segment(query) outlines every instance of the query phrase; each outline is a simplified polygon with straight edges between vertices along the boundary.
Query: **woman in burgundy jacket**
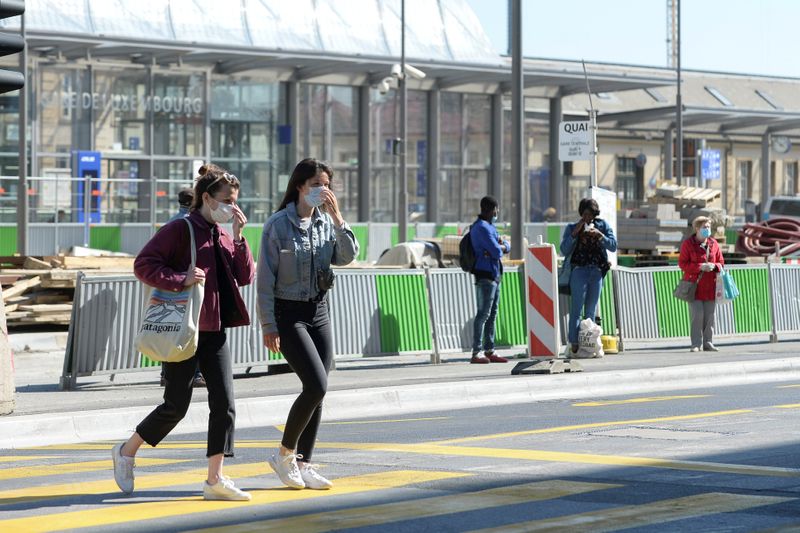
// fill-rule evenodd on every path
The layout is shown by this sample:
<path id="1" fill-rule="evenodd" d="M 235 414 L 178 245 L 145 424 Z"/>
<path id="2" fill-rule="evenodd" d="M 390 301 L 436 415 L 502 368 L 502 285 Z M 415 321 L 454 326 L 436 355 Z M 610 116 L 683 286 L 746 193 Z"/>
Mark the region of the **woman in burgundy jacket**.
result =
<path id="1" fill-rule="evenodd" d="M 235 487 L 233 481 L 222 474 L 223 458 L 233 456 L 235 414 L 231 354 L 227 344 L 225 328 L 250 324 L 248 312 L 237 288 L 253 282 L 255 270 L 252 254 L 241 232 L 248 219 L 236 204 L 240 186 L 238 179 L 215 165 L 207 164 L 200 168 L 191 213 L 185 218 L 170 222 L 154 235 L 137 256 L 134 265 L 134 274 L 143 282 L 163 290 L 179 290 L 204 279 L 204 297 L 199 320 L 199 341 L 195 356 L 183 362 L 163 363 L 165 380 L 164 402 L 153 410 L 137 427 L 135 432 L 128 440 L 113 447 L 112 454 L 116 482 L 123 492 L 132 493 L 134 485 L 134 456 L 144 442 L 154 447 L 169 433 L 186 414 L 192 397 L 192 383 L 198 363 L 207 384 L 210 414 L 207 445 L 208 475 L 203 488 L 204 498 L 208 500 L 250 500 L 250 495 Z M 194 228 L 196 251 L 196 268 L 191 272 L 191 240 L 186 221 Z M 232 222 L 232 236 L 218 224 Z"/>
<path id="2" fill-rule="evenodd" d="M 683 279 L 690 281 L 698 281 L 694 301 L 689 303 L 690 321 L 691 352 L 699 352 L 701 348 L 705 351 L 718 351 L 713 342 L 713 336 L 715 324 L 716 292 L 716 277 L 723 270 L 724 261 L 719 245 L 716 240 L 711 237 L 711 227 L 710 218 L 703 216 L 699 216 L 692 223 L 694 233 L 683 241 L 680 252 L 679 265 L 684 274 Z"/>

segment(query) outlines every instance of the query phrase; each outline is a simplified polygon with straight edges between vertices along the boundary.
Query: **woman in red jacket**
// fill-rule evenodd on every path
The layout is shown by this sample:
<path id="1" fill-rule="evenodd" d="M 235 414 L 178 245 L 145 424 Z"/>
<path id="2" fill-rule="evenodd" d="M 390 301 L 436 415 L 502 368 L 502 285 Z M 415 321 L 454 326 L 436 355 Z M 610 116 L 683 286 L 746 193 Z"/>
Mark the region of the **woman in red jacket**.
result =
<path id="1" fill-rule="evenodd" d="M 222 474 L 223 458 L 233 456 L 235 413 L 231 354 L 226 341 L 226 328 L 250 324 L 248 312 L 237 287 L 253 282 L 255 271 L 253 257 L 241 231 L 248 219 L 236 204 L 240 187 L 238 179 L 216 165 L 208 164 L 200 168 L 190 215 L 168 223 L 142 248 L 134 263 L 134 274 L 143 282 L 163 290 L 180 290 L 185 287 L 204 280 L 204 298 L 199 319 L 199 340 L 195 355 L 186 361 L 163 364 L 165 381 L 164 402 L 153 410 L 136 428 L 135 432 L 128 440 L 113 447 L 112 452 L 115 480 L 123 492 L 132 493 L 134 486 L 134 456 L 144 442 L 154 447 L 169 433 L 186 414 L 191 401 L 193 379 L 198 365 L 206 380 L 210 413 L 207 445 L 208 475 L 203 488 L 204 498 L 208 500 L 250 500 L 250 495 L 234 486 L 233 481 Z M 195 234 L 196 268 L 189 270 L 191 263 L 191 240 L 187 221 L 191 224 Z M 219 225 L 232 220 L 232 236 Z"/>
<path id="2" fill-rule="evenodd" d="M 720 247 L 716 240 L 711 237 L 711 227 L 710 218 L 703 216 L 699 216 L 691 223 L 695 233 L 683 241 L 680 252 L 679 265 L 684 274 L 683 279 L 697 282 L 697 286 L 694 301 L 689 303 L 690 321 L 691 352 L 699 352 L 701 348 L 705 351 L 719 351 L 712 342 L 715 323 L 716 294 L 716 277 L 723 268 L 724 262 Z"/>

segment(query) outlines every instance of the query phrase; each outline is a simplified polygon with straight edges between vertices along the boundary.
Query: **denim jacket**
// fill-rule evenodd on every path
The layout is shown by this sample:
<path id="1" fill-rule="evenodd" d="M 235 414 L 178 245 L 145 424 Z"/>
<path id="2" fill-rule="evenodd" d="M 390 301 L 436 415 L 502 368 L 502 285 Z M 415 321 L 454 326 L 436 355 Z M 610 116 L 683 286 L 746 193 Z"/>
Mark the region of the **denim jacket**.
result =
<path id="1" fill-rule="evenodd" d="M 359 246 L 354 234 L 346 223 L 339 227 L 335 226 L 330 215 L 314 208 L 309 230 L 301 229 L 295 203 L 290 203 L 287 207 L 273 214 L 264 225 L 257 271 L 258 313 L 263 333 L 277 333 L 274 308 L 276 298 L 288 300 L 303 301 L 313 300 L 319 296 L 316 271 L 329 269 L 331 265 L 343 266 L 352 262 L 358 253 Z"/>

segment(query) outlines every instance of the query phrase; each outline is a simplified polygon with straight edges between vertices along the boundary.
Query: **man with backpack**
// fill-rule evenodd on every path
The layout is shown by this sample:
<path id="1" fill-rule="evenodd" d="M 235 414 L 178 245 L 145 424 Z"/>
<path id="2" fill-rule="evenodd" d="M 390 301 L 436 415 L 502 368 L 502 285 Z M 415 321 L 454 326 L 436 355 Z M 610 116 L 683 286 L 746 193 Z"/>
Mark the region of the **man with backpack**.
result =
<path id="1" fill-rule="evenodd" d="M 471 244 L 474 261 L 471 271 L 475 278 L 477 307 L 477 312 L 474 320 L 471 364 L 506 363 L 507 359 L 496 355 L 494 351 L 495 324 L 497 315 L 500 292 L 500 284 L 503 271 L 501 261 L 502 255 L 510 253 L 510 243 L 499 236 L 494 224 L 497 220 L 499 211 L 497 199 L 486 195 L 480 202 L 481 213 L 464 239 L 470 239 L 464 245 Z M 463 251 L 461 257 L 462 268 L 464 268 Z M 479 355 L 482 347 L 485 355 Z"/>

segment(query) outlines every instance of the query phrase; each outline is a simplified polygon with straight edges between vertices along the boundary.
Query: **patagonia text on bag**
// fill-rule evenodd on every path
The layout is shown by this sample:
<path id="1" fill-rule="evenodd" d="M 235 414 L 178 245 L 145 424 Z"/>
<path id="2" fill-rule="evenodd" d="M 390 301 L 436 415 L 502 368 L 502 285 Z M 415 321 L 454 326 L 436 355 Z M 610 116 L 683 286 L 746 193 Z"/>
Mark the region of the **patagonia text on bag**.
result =
<path id="1" fill-rule="evenodd" d="M 179 292 L 160 289 L 143 284 L 143 298 L 144 304 L 143 319 L 135 340 L 135 346 L 138 351 L 152 360 L 164 362 L 179 362 L 191 358 L 196 351 L 199 334 L 199 319 L 204 296 L 204 285 L 202 281 L 185 287 Z M 191 239 L 191 263 L 190 270 L 194 270 L 196 263 L 196 247 L 193 227 L 186 217 Z"/>

